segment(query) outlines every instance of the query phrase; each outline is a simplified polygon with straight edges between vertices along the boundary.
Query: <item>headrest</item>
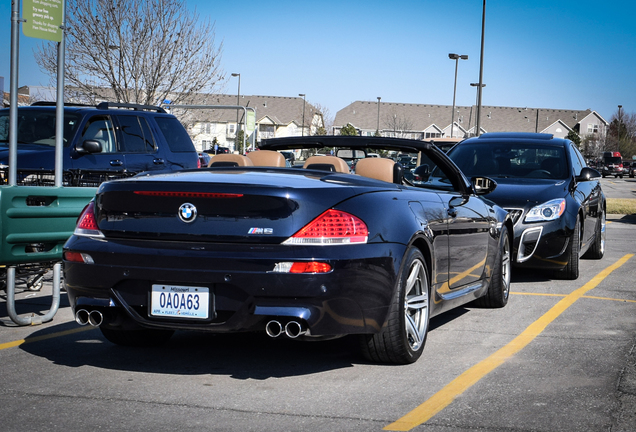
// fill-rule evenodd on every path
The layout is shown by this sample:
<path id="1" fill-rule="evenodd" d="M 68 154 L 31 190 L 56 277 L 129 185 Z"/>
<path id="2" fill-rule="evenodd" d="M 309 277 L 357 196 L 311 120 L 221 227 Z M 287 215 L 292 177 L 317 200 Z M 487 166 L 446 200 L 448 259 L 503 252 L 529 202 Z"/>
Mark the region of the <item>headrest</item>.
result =
<path id="1" fill-rule="evenodd" d="M 282 167 L 286 167 L 285 158 L 280 152 L 269 150 L 259 150 L 248 153 L 247 156 L 252 162 L 254 166 Z"/>
<path id="2" fill-rule="evenodd" d="M 393 183 L 394 181 L 394 167 L 395 163 L 393 160 L 385 158 L 365 158 L 358 161 L 356 165 L 356 174 L 366 177 Z"/>
<path id="3" fill-rule="evenodd" d="M 252 162 L 248 157 L 236 154 L 217 154 L 211 158 L 209 164 L 208 162 L 208 167 L 215 166 L 255 166 Z"/>
<path id="4" fill-rule="evenodd" d="M 335 172 L 344 173 L 350 173 L 349 167 L 346 162 L 342 159 L 334 156 L 311 156 L 304 162 L 303 168 L 313 169 L 317 169 L 330 170 L 329 167 L 332 166 Z"/>

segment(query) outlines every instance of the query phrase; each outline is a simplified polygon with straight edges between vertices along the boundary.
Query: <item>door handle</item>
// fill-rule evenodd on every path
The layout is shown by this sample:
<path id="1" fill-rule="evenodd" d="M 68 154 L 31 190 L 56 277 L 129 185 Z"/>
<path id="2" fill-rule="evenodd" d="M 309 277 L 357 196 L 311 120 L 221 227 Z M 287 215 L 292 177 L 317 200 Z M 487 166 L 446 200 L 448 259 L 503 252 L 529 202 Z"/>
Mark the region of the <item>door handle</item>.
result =
<path id="1" fill-rule="evenodd" d="M 111 160 L 110 163 L 111 166 L 123 166 L 123 162 L 120 160 Z"/>
<path id="2" fill-rule="evenodd" d="M 153 163 L 158 165 L 159 164 L 165 164 L 165 163 L 164 159 L 160 158 L 157 158 L 153 160 Z"/>

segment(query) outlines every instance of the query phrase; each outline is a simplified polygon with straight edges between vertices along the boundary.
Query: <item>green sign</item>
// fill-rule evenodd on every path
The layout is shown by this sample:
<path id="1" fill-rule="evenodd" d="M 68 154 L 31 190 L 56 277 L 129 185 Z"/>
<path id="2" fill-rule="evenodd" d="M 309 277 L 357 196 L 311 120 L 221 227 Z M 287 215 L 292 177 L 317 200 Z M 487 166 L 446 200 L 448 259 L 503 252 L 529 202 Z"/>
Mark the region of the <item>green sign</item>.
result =
<path id="1" fill-rule="evenodd" d="M 25 20 L 23 24 L 23 32 L 25 36 L 49 40 L 57 42 L 62 42 L 62 29 L 59 27 L 63 24 L 64 8 L 64 0 L 23 0 L 23 11 L 22 15 Z"/>
<path id="2" fill-rule="evenodd" d="M 255 128 L 255 112 L 253 111 L 247 111 L 246 124 L 246 128 L 248 133 L 254 132 Z"/>

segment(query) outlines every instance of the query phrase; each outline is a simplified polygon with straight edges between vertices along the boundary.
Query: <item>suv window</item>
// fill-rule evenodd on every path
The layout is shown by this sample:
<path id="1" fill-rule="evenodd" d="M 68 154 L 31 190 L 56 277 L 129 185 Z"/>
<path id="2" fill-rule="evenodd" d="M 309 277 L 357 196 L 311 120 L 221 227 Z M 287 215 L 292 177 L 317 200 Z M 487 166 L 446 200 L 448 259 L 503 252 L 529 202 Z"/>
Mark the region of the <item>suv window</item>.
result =
<path id="1" fill-rule="evenodd" d="M 155 145 L 146 119 L 142 117 L 125 115 L 121 115 L 117 117 L 121 127 L 122 135 L 122 141 L 120 151 L 127 153 L 147 153 L 155 151 Z"/>
<path id="2" fill-rule="evenodd" d="M 18 138 L 17 136 L 18 145 L 34 143 L 55 146 L 55 112 L 32 109 L 20 109 L 18 112 Z M 65 146 L 70 145 L 81 119 L 79 115 L 73 114 L 65 113 L 64 118 L 63 133 Z M 0 114 L 0 143 L 8 143 L 9 139 L 9 110 Z"/>
<path id="3" fill-rule="evenodd" d="M 154 117 L 166 141 L 172 152 L 192 152 L 193 148 L 192 142 L 184 127 L 179 122 L 176 118 L 168 117 Z"/>
<path id="4" fill-rule="evenodd" d="M 112 120 L 109 116 L 93 116 L 86 124 L 82 133 L 82 142 L 89 140 L 97 141 L 101 146 L 101 153 L 112 153 L 117 151 L 117 148 Z"/>

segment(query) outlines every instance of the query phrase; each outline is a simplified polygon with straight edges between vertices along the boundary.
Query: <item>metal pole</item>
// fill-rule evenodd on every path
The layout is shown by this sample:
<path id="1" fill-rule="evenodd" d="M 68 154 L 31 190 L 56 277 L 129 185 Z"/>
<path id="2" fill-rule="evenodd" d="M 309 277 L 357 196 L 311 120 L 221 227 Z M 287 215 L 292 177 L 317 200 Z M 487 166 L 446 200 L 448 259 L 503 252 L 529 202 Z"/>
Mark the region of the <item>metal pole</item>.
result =
<path id="1" fill-rule="evenodd" d="M 238 83 L 237 102 L 237 106 L 240 106 L 240 83 L 241 79 L 240 77 L 240 73 L 232 73 L 231 76 L 234 77 L 238 77 Z M 237 123 L 236 130 L 236 135 L 234 136 L 238 137 L 239 127 L 239 110 L 237 110 L 236 125 Z M 238 148 L 238 143 L 236 139 L 235 140 L 235 144 Z M 234 149 L 237 150 L 239 149 Z"/>
<path id="2" fill-rule="evenodd" d="M 61 28 L 62 30 L 62 37 L 58 45 L 57 80 L 56 121 L 55 158 L 55 178 L 54 183 L 56 187 L 62 187 L 63 183 L 63 152 L 64 144 L 63 140 L 64 122 L 64 81 L 65 69 L 64 65 L 65 59 L 65 8 L 63 3 L 63 12 Z"/>
<path id="3" fill-rule="evenodd" d="M 18 90 L 19 36 L 19 23 L 25 21 L 20 18 L 19 0 L 12 0 L 11 37 L 10 94 L 9 151 L 9 156 L 8 160 L 9 164 L 8 184 L 12 186 L 16 185 L 17 171 L 17 135 L 18 127 L 17 122 Z"/>
<path id="4" fill-rule="evenodd" d="M 377 126 L 376 133 L 379 137 L 380 135 L 379 129 L 380 121 L 380 105 L 381 97 L 377 97 L 378 103 Z"/>
<path id="5" fill-rule="evenodd" d="M 450 135 L 451 139 L 453 137 L 454 121 L 455 103 L 456 99 L 456 88 L 457 78 L 458 64 L 459 56 L 455 56 L 456 65 L 455 70 L 454 88 L 453 97 L 452 113 L 451 120 L 451 131 Z"/>
<path id="6" fill-rule="evenodd" d="M 485 20 L 486 6 L 486 0 L 483 0 L 482 25 L 481 42 L 480 65 L 479 83 L 478 92 L 478 102 L 476 120 L 476 136 L 480 136 L 481 132 L 480 128 L 481 122 L 481 114 L 483 79 L 483 71 L 484 49 Z"/>
<path id="7" fill-rule="evenodd" d="M 303 97 L 303 108 L 302 121 L 301 136 L 304 136 L 305 122 L 305 94 L 299 94 L 299 96 Z"/>

